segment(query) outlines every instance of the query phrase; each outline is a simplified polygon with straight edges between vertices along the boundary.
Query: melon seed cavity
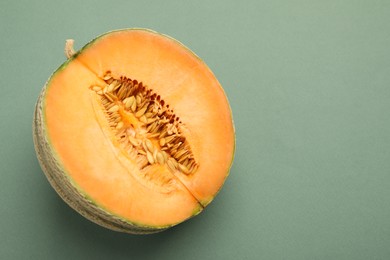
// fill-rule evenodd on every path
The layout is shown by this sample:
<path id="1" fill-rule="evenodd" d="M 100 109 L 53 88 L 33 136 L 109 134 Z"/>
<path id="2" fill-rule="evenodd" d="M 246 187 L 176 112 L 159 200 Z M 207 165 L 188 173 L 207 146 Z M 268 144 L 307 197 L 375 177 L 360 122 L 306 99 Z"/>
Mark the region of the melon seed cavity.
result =
<path id="1" fill-rule="evenodd" d="M 103 86 L 91 86 L 90 89 L 96 93 L 99 97 L 111 129 L 115 135 L 118 141 L 130 157 L 135 160 L 141 169 L 154 164 L 164 165 L 172 172 L 180 172 L 187 175 L 192 174 L 197 170 L 198 164 L 195 159 L 188 142 L 180 130 L 183 125 L 179 118 L 164 100 L 141 82 L 124 77 L 117 78 L 113 78 L 109 70 L 102 79 L 107 83 Z"/>

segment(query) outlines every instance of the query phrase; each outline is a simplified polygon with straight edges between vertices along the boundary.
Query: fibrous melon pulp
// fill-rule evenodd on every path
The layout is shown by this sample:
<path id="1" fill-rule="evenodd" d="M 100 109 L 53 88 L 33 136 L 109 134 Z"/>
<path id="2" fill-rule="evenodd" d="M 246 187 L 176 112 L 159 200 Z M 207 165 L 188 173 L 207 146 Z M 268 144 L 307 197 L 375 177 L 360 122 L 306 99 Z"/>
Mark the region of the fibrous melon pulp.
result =
<path id="1" fill-rule="evenodd" d="M 228 101 L 222 88 L 210 69 L 192 52 L 174 39 L 149 30 L 139 29 L 125 29 L 107 33 L 97 38 L 75 53 L 67 48 L 69 58 L 50 78 L 40 94 L 36 107 L 33 128 L 35 147 L 40 164 L 50 183 L 66 203 L 88 219 L 110 229 L 124 232 L 144 234 L 161 231 L 184 221 L 199 213 L 210 203 L 222 186 L 228 174 L 233 158 L 235 141 L 233 121 Z"/>

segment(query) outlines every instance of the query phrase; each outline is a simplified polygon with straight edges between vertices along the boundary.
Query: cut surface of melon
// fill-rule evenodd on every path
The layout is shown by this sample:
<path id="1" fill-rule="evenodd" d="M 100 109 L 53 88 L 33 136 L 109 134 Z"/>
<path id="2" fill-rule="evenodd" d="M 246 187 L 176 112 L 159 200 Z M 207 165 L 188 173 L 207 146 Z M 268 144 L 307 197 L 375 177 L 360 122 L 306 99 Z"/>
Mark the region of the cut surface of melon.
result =
<path id="1" fill-rule="evenodd" d="M 41 110 L 42 124 L 37 126 L 39 132 L 43 126 L 50 150 L 66 178 L 84 198 L 111 215 L 137 227 L 148 227 L 152 230 L 164 229 L 179 223 L 197 214 L 210 203 L 222 186 L 228 174 L 233 159 L 235 140 L 230 108 L 224 92 L 216 78 L 205 63 L 184 46 L 171 38 L 148 30 L 125 29 L 108 33 L 97 38 L 78 52 L 53 74 L 41 95 Z"/>

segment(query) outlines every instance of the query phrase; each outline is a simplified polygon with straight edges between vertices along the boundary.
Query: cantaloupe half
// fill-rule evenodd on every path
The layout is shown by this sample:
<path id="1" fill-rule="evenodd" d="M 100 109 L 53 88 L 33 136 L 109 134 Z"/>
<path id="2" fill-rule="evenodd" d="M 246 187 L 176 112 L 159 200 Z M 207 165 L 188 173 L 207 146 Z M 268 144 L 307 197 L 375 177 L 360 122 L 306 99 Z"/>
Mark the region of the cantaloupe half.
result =
<path id="1" fill-rule="evenodd" d="M 71 57 L 54 72 L 43 89 L 36 104 L 33 129 L 36 152 L 42 168 L 50 183 L 66 203 L 88 219 L 109 229 L 130 233 L 146 234 L 161 231 L 180 223 L 198 214 L 210 203 L 222 186 L 229 172 L 233 159 L 235 143 L 234 127 L 230 107 L 222 87 L 207 65 L 185 46 L 170 37 L 146 29 L 125 29 L 107 33 L 96 38 L 76 53 L 69 53 Z"/>

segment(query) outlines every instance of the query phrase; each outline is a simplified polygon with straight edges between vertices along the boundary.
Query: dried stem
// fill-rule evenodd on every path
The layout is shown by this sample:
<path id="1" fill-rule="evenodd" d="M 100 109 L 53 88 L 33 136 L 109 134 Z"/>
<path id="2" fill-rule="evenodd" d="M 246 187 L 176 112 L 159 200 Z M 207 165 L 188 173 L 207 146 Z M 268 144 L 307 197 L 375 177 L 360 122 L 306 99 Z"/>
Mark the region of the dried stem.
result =
<path id="1" fill-rule="evenodd" d="M 75 51 L 73 47 L 74 41 L 73 39 L 67 39 L 65 45 L 65 55 L 68 59 L 72 57 L 75 53 Z"/>

